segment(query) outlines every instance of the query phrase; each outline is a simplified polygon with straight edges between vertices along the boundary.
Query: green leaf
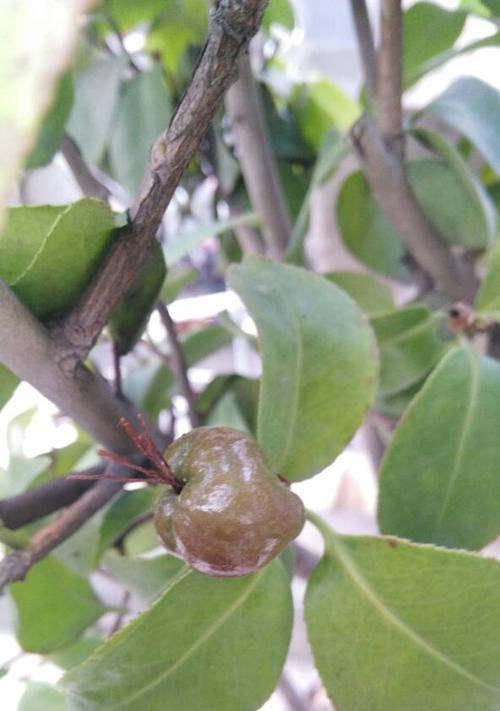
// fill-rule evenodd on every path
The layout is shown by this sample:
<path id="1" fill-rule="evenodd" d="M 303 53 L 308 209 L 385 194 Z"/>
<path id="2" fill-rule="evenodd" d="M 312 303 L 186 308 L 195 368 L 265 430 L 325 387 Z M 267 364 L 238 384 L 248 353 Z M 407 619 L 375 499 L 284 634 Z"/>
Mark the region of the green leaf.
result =
<path id="1" fill-rule="evenodd" d="M 76 303 L 102 261 L 114 239 L 114 216 L 106 204 L 92 199 L 86 199 L 66 206 L 42 206 L 11 208 L 7 225 L 0 239 L 0 276 L 33 313 L 41 319 L 63 315 Z"/>
<path id="2" fill-rule="evenodd" d="M 394 393 L 387 394 L 379 390 L 375 399 L 373 407 L 378 412 L 393 420 L 397 420 L 401 417 L 423 385 L 426 377 L 408 388 Z"/>
<path id="3" fill-rule="evenodd" d="M 382 531 L 422 542 L 432 542 L 451 547 L 482 548 L 500 533 L 500 511 L 497 505 L 500 489 L 498 466 L 500 455 L 500 364 L 475 352 L 467 345 L 454 349 L 443 359 L 409 407 L 393 437 L 382 464 L 379 509 L 379 521 Z"/>
<path id="4" fill-rule="evenodd" d="M 167 127 L 172 111 L 171 100 L 167 92 L 161 69 L 157 66 L 151 71 L 134 75 L 128 82 L 123 84 L 118 108 L 116 113 L 109 145 L 109 161 L 114 176 L 133 196 L 138 192 L 148 164 L 153 143 Z"/>
<path id="5" fill-rule="evenodd" d="M 105 609 L 97 600 L 87 580 L 75 574 L 53 557 L 49 556 L 36 564 L 29 572 L 25 581 L 10 585 L 9 589 L 17 608 L 17 638 L 24 651 L 42 653 L 51 652 L 71 642 L 104 613 Z"/>
<path id="6" fill-rule="evenodd" d="M 342 239 L 346 246 L 355 257 L 369 268 L 388 276 L 403 278 L 407 272 L 401 264 L 405 254 L 405 249 L 398 233 L 392 226 L 375 200 L 365 176 L 360 170 L 351 174 L 344 182 L 339 192 L 336 209 L 338 223 Z"/>
<path id="7" fill-rule="evenodd" d="M 71 644 L 49 655 L 49 660 L 62 669 L 67 670 L 82 663 L 86 659 L 104 642 L 104 638 L 100 635 L 95 634 L 82 637 Z"/>
<path id="8" fill-rule="evenodd" d="M 500 646 L 500 564 L 469 553 L 448 551 L 389 538 L 341 537 L 322 531 L 326 538 L 326 554 L 309 579 L 305 603 L 305 613 L 309 639 L 321 678 L 338 711 L 496 711 L 500 704 L 500 659 L 497 651 Z"/>
<path id="9" fill-rule="evenodd" d="M 496 237 L 497 221 L 495 206 L 493 201 L 479 180 L 469 167 L 459 151 L 440 134 L 425 128 L 415 127 L 412 132 L 417 138 L 443 158 L 453 173 L 456 197 L 451 189 L 447 191 L 447 198 L 443 193 L 444 182 L 439 191 L 440 197 L 446 197 L 446 215 L 432 195 L 432 188 L 439 183 L 439 176 L 435 175 L 434 185 L 428 184 L 424 173 L 421 178 L 423 193 L 419 194 L 418 186 L 414 184 L 417 196 L 429 216 L 441 230 L 443 236 L 451 242 L 472 248 L 481 248 L 492 244 Z M 449 188 L 453 187 L 448 177 Z M 431 208 L 435 203 L 435 209 Z"/>
<path id="10" fill-rule="evenodd" d="M 19 383 L 19 379 L 10 371 L 0 363 L 0 411 L 8 401 L 16 389 Z"/>
<path id="11" fill-rule="evenodd" d="M 178 235 L 174 241 L 167 244 L 164 249 L 166 261 L 169 268 L 172 266 L 208 239 L 220 235 L 229 230 L 241 225 L 245 225 L 254 226 L 260 223 L 259 217 L 253 212 L 247 212 L 237 217 L 226 220 L 221 220 L 206 224 L 194 230 Z"/>
<path id="12" fill-rule="evenodd" d="M 235 393 L 231 391 L 224 394 L 218 401 L 208 416 L 204 424 L 213 427 L 218 426 L 227 427 L 231 427 L 246 433 L 251 434 L 247 424 L 239 408 Z"/>
<path id="13" fill-rule="evenodd" d="M 40 0 L 34 4 L 31 0 L 5 0 L 2 9 L 4 17 L 0 59 L 0 84 L 2 88 L 0 100 L 0 123 L 2 130 L 0 137 L 0 206 L 5 205 L 12 192 L 14 182 L 25 157 L 34 145 L 42 116 L 52 101 L 59 76 L 66 67 L 76 41 L 82 12 L 92 4 L 89 0 L 68 0 L 62 3 L 57 0 Z M 0 230 L 4 223 L 3 210 L 0 210 Z"/>
<path id="14" fill-rule="evenodd" d="M 141 22 L 150 22 L 164 10 L 166 5 L 165 0 L 143 0 L 139 3 L 135 0 L 106 0 L 106 9 L 114 18 L 119 28 L 123 31 L 129 30 Z"/>
<path id="15" fill-rule="evenodd" d="M 429 61 L 451 48 L 461 33 L 467 16 L 464 11 L 449 11 L 437 5 L 425 2 L 418 2 L 405 12 L 403 18 L 403 51 L 404 83 L 407 88 L 422 76 Z"/>
<path id="16" fill-rule="evenodd" d="M 176 300 L 184 289 L 195 282 L 199 276 L 198 272 L 195 268 L 189 267 L 179 267 L 169 271 L 164 282 L 161 293 L 161 297 L 166 303 L 170 303 Z"/>
<path id="17" fill-rule="evenodd" d="M 28 489 L 31 483 L 44 471 L 50 466 L 50 459 L 46 456 L 42 456 L 30 459 L 10 455 L 9 464 L 7 472 L 0 469 L 0 496 L 4 498 L 14 496 Z"/>
<path id="18" fill-rule="evenodd" d="M 270 0 L 269 4 L 265 10 L 262 22 L 263 29 L 269 32 L 272 24 L 277 24 L 292 30 L 295 24 L 293 8 L 288 0 Z"/>
<path id="19" fill-rule="evenodd" d="M 407 164 L 408 177 L 417 199 L 429 219 L 438 229 L 440 233 L 448 242 L 472 249 L 487 247 L 494 240 L 496 231 L 496 215 L 492 204 L 484 190 L 470 172 L 465 180 L 466 164 L 462 161 L 462 173 L 457 173 L 455 168 L 444 162 L 432 160 L 416 160 Z"/>
<path id="20" fill-rule="evenodd" d="M 150 711 L 227 711 L 253 711 L 261 706 L 274 689 L 285 661 L 291 632 L 292 604 L 288 576 L 278 560 L 256 574 L 240 578 L 220 579 L 207 577 L 185 568 L 173 578 L 162 597 L 148 610 L 117 634 L 81 666 L 69 672 L 64 682 L 69 691 L 69 705 L 71 710 L 146 709 Z M 265 664 L 262 656 L 265 649 Z"/>
<path id="21" fill-rule="evenodd" d="M 471 142 L 483 155 L 486 160 L 496 172 L 500 174 L 500 135 L 496 128 L 500 122 L 500 92 L 488 84 L 474 77 L 464 77 L 456 81 L 439 97 L 426 107 L 424 112 L 437 117 L 468 138 Z"/>
<path id="22" fill-rule="evenodd" d="M 124 297 L 118 305 L 113 314 L 109 323 L 109 329 L 117 354 L 122 356 L 130 351 L 141 337 L 147 324 L 149 317 L 157 302 L 167 271 L 162 248 L 156 240 L 143 265 L 130 286 Z"/>
<path id="23" fill-rule="evenodd" d="M 488 255 L 487 264 L 487 270 L 476 296 L 475 309 L 478 315 L 490 317 L 500 321 L 500 243 L 497 243 Z"/>
<path id="24" fill-rule="evenodd" d="M 71 111 L 73 100 L 73 83 L 71 75 L 68 73 L 62 76 L 58 83 L 55 96 L 51 107 L 44 119 L 39 130 L 37 142 L 27 158 L 26 165 L 27 169 L 32 169 L 48 164 L 59 149 L 66 125 Z"/>
<path id="25" fill-rule="evenodd" d="M 408 307 L 372 318 L 371 323 L 377 339 L 381 355 L 380 390 L 386 396 L 405 390 L 422 379 L 437 362 L 443 351 L 444 345 L 438 335 L 438 318 L 425 306 L 417 306 Z"/>
<path id="26" fill-rule="evenodd" d="M 482 48 L 496 47 L 500 47 L 500 33 L 496 32 L 487 36 L 471 42 L 450 48 L 432 57 L 428 61 L 421 65 L 418 72 L 407 78 L 406 87 L 414 83 L 425 74 L 438 68 L 450 60 L 464 55 Z M 479 2 L 479 0 L 470 0 L 470 2 Z"/>
<path id="27" fill-rule="evenodd" d="M 179 63 L 186 51 L 191 46 L 202 47 L 206 39 L 208 17 L 206 0 L 174 0 L 168 3 L 164 3 L 164 10 L 158 18 L 148 35 L 146 46 L 147 50 L 154 54 L 160 54 L 167 70 L 171 74 L 176 75 Z"/>
<path id="28" fill-rule="evenodd" d="M 188 367 L 191 367 L 205 358 L 232 343 L 232 335 L 222 326 L 218 324 L 214 324 L 204 328 L 194 331 L 181 341 Z"/>
<path id="29" fill-rule="evenodd" d="M 391 290 L 384 284 L 372 275 L 358 272 L 339 271 L 324 275 L 328 280 L 333 282 L 347 293 L 362 309 L 366 313 L 371 316 L 393 310 L 395 307 Z"/>
<path id="30" fill-rule="evenodd" d="M 310 181 L 299 212 L 295 220 L 287 249 L 287 261 L 299 265 L 303 263 L 303 246 L 309 228 L 310 210 L 310 205 L 313 192 L 327 180 L 333 176 L 350 150 L 345 138 L 339 133 L 330 131 L 320 148 Z"/>
<path id="31" fill-rule="evenodd" d="M 305 140 L 318 152 L 329 131 L 336 128 L 340 131 L 347 131 L 360 115 L 360 107 L 358 103 L 349 98 L 343 90 L 326 78 L 312 82 L 297 87 L 291 97 L 290 108 L 295 114 Z"/>
<path id="32" fill-rule="evenodd" d="M 83 577 L 90 575 L 95 568 L 98 559 L 98 555 L 100 540 L 100 533 L 104 518 L 110 505 L 109 505 L 97 512 L 80 527 L 73 535 L 68 538 L 56 548 L 53 555 L 73 572 Z"/>
<path id="33" fill-rule="evenodd" d="M 113 552 L 108 552 L 105 557 L 105 565 L 113 577 L 129 591 L 135 595 L 143 605 L 150 605 L 159 595 L 163 593 L 173 577 L 186 567 L 183 561 L 169 555 L 162 555 L 150 558 L 131 558 L 119 555 Z"/>
<path id="34" fill-rule="evenodd" d="M 111 506 L 106 513 L 100 529 L 100 535 L 97 553 L 98 560 L 103 555 L 107 548 L 114 544 L 117 540 L 128 528 L 131 523 L 138 517 L 152 509 L 158 495 L 152 488 L 146 488 L 135 491 L 125 491 L 119 497 Z"/>
<path id="35" fill-rule="evenodd" d="M 252 258 L 227 270 L 228 283 L 242 298 L 259 330 L 263 362 L 258 421 L 258 438 L 273 470 L 291 479 L 302 479 L 321 471 L 341 452 L 363 420 L 376 390 L 378 362 L 375 340 L 364 315 L 356 304 L 336 286 L 321 277 L 296 267 L 279 265 L 268 260 Z"/>
<path id="36" fill-rule="evenodd" d="M 98 57 L 76 79 L 74 100 L 73 107 L 68 124 L 67 131 L 73 137 L 81 151 L 85 161 L 91 165 L 97 165 L 101 160 L 110 138 L 113 120 L 118 103 L 121 80 L 125 66 L 124 58 L 118 57 Z"/>
<path id="37" fill-rule="evenodd" d="M 65 701 L 64 696 L 61 690 L 46 683 L 41 682 L 31 681 L 27 686 L 19 702 L 18 711 L 55 711 L 66 711 L 67 707 Z"/>

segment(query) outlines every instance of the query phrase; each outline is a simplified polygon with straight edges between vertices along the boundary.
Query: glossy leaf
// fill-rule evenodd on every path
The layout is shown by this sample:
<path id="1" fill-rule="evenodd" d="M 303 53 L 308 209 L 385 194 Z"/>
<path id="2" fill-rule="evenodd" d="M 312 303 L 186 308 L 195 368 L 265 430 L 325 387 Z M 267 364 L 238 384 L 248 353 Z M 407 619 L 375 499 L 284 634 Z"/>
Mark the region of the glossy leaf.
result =
<path id="1" fill-rule="evenodd" d="M 25 581 L 10 585 L 9 589 L 17 608 L 17 637 L 21 646 L 25 651 L 42 653 L 51 652 L 71 642 L 106 611 L 97 600 L 87 580 L 75 574 L 53 557 L 49 556 L 36 564 L 29 572 Z"/>
<path id="2" fill-rule="evenodd" d="M 425 108 L 425 112 L 440 119 L 468 138 L 471 142 L 483 155 L 486 160 L 496 172 L 500 174 L 500 135 L 496 128 L 500 121 L 500 92 L 488 84 L 474 77 L 465 77 L 457 80 L 442 94 Z"/>
<path id="3" fill-rule="evenodd" d="M 371 316 L 393 310 L 395 307 L 391 291 L 388 287 L 372 275 L 358 272 L 339 271 L 323 275 L 328 279 L 344 290 L 362 309 L 366 313 Z"/>
<path id="4" fill-rule="evenodd" d="M 114 238 L 114 217 L 108 206 L 96 200 L 87 199 L 64 206 L 42 206 L 11 208 L 7 225 L 0 239 L 0 276 L 33 313 L 42 319 L 64 314 L 76 303 L 106 254 Z"/>
<path id="5" fill-rule="evenodd" d="M 438 335 L 438 319 L 426 306 L 411 306 L 393 312 L 373 317 L 371 321 L 379 346 L 381 357 L 380 382 L 380 390 L 385 396 L 405 390 L 422 379 L 436 363 L 443 352 L 444 344 Z"/>
<path id="6" fill-rule="evenodd" d="M 482 548 L 500 533 L 500 512 L 496 503 L 500 494 L 499 462 L 500 458 L 500 366 L 496 361 L 478 354 L 465 345 L 451 351 L 441 362 L 407 410 L 391 441 L 382 465 L 379 507 L 379 521 L 382 531 L 422 542 L 431 542 L 452 547 Z"/>
<path id="7" fill-rule="evenodd" d="M 117 354 L 122 356 L 130 351 L 141 337 L 147 324 L 151 312 L 156 306 L 167 271 L 162 249 L 159 243 L 155 241 L 142 267 L 131 284 L 129 289 L 113 313 L 109 325 L 109 329 Z"/>
<path id="8" fill-rule="evenodd" d="M 167 92 L 161 69 L 156 67 L 151 71 L 137 74 L 122 86 L 118 107 L 112 129 L 109 150 L 110 165 L 115 178 L 133 195 L 138 192 L 148 164 L 153 143 L 167 127 L 172 111 L 171 101 Z"/>
<path id="9" fill-rule="evenodd" d="M 349 251 L 362 263 L 371 269 L 385 275 L 400 278 L 404 277 L 406 272 L 402 264 L 405 253 L 405 249 L 399 235 L 392 226 L 375 200 L 365 176 L 360 170 L 349 175 L 341 187 L 337 201 L 336 216 L 342 239 Z"/>
<path id="10" fill-rule="evenodd" d="M 43 682 L 31 681 L 27 686 L 25 691 L 19 701 L 17 711 L 54 711 L 66 711 L 66 705 L 63 693 L 60 689 Z"/>
<path id="11" fill-rule="evenodd" d="M 391 538 L 340 537 L 333 534 L 326 536 L 325 556 L 310 578 L 305 602 L 305 611 L 308 633 L 316 664 L 324 684 L 338 711 L 497 711 L 500 703 L 500 566 L 496 561 L 484 559 L 473 554 L 417 545 Z"/>
<path id="12" fill-rule="evenodd" d="M 411 85 L 425 72 L 425 68 L 433 58 L 450 49 L 461 34 L 467 16 L 464 11 L 449 11 L 437 5 L 425 2 L 418 2 L 405 12 L 403 18 L 403 61 L 405 86 Z"/>
<path id="13" fill-rule="evenodd" d="M 74 102 L 67 129 L 69 134 L 74 138 L 85 160 L 91 165 L 97 165 L 102 158 L 110 137 L 111 128 L 119 97 L 119 91 L 125 64 L 123 58 L 111 57 L 102 58 L 98 57 L 76 78 Z"/>
<path id="14" fill-rule="evenodd" d="M 48 164 L 59 149 L 66 125 L 71 111 L 73 100 L 73 82 L 70 74 L 68 73 L 62 76 L 58 83 L 54 99 L 52 105 L 43 120 L 38 135 L 37 142 L 27 158 L 26 167 L 32 169 Z"/>
<path id="15" fill-rule="evenodd" d="M 4 17 L 0 58 L 0 84 L 2 91 L 0 102 L 0 124 L 2 128 L 0 139 L 0 152 L 2 159 L 0 166 L 0 206 L 4 206 L 11 193 L 15 179 L 25 157 L 34 145 L 42 116 L 49 106 L 54 96 L 58 78 L 67 65 L 75 44 L 80 23 L 80 15 L 93 3 L 89 0 L 68 0 L 62 3 L 57 0 L 40 0 L 34 4 L 31 0 L 5 0 L 2 9 Z M 3 209 L 0 213 L 0 230 L 4 223 Z"/>
<path id="16" fill-rule="evenodd" d="M 475 308 L 478 314 L 500 320 L 500 245 L 498 242 L 488 255 L 486 273 L 482 281 L 476 297 Z"/>
<path id="17" fill-rule="evenodd" d="M 104 560 L 106 568 L 116 580 L 137 597 L 141 603 L 149 606 L 159 595 L 163 593 L 173 577 L 177 575 L 185 566 L 184 562 L 170 555 L 161 555 L 149 558 L 131 557 L 122 556 L 112 552 L 108 552 Z"/>
<path id="18" fill-rule="evenodd" d="M 296 267 L 280 265 L 264 259 L 253 258 L 228 269 L 228 285 L 240 295 L 257 325 L 259 332 L 263 362 L 258 421 L 258 438 L 273 470 L 291 479 L 302 479 L 317 473 L 331 462 L 343 449 L 363 420 L 376 388 L 378 363 L 375 342 L 365 316 L 359 308 L 343 291 L 323 278 Z"/>
<path id="19" fill-rule="evenodd" d="M 494 203 L 481 183 L 457 149 L 440 134 L 427 128 L 415 127 L 412 133 L 428 147 L 442 157 L 453 173 L 455 184 L 456 198 L 449 190 L 447 200 L 447 217 L 443 214 L 442 224 L 439 218 L 443 206 L 435 201 L 439 212 L 428 210 L 428 214 L 442 231 L 442 235 L 451 242 L 472 248 L 486 247 L 494 242 L 496 236 L 497 220 Z M 425 199 L 422 192 L 422 204 L 426 209 L 426 200 L 430 200 L 429 206 L 434 204 L 432 193 L 439 180 L 437 173 L 433 185 L 426 184 L 425 170 L 421 180 L 428 194 Z M 443 200 L 443 182 L 439 194 Z M 464 194 L 461 198 L 457 190 L 463 190 Z M 446 182 L 451 183 L 449 177 Z"/>
<path id="20" fill-rule="evenodd" d="M 291 630 L 292 606 L 288 576 L 277 560 L 255 575 L 231 579 L 219 579 L 207 577 L 185 568 L 171 580 L 163 596 L 149 609 L 118 633 L 89 659 L 66 676 L 65 684 L 69 692 L 69 708 L 73 710 L 137 709 L 141 707 L 150 711 L 231 711 L 253 711 L 261 706 L 274 689 L 286 657 Z M 261 651 L 265 649 L 265 664 Z"/>

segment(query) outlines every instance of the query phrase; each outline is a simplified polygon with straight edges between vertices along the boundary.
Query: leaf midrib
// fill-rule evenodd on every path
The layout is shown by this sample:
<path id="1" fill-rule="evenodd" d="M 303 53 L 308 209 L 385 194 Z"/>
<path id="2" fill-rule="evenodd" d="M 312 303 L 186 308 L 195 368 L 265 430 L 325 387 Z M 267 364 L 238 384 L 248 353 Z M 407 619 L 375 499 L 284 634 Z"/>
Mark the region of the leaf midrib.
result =
<path id="1" fill-rule="evenodd" d="M 64 208 L 56 217 L 50 228 L 47 232 L 41 243 L 29 263 L 20 274 L 19 274 L 10 282 L 9 286 L 19 286 L 20 282 L 25 278 L 34 267 L 41 255 L 44 251 L 49 240 L 63 218 L 74 207 L 73 203 Z"/>
<path id="2" fill-rule="evenodd" d="M 285 440 L 281 450 L 280 457 L 275 466 L 278 471 L 285 465 L 296 428 L 296 424 L 298 419 L 297 414 L 300 395 L 300 374 L 302 370 L 303 356 L 303 349 L 301 331 L 301 324 L 293 306 L 289 307 L 288 303 L 284 299 L 284 304 L 288 307 L 287 310 L 295 326 L 297 335 L 296 342 L 296 354 L 294 360 L 293 369 L 295 377 L 292 380 L 291 394 L 289 399 L 290 405 L 290 415 L 287 419 L 288 427 Z M 264 407 L 264 401 L 262 398 L 259 405 L 258 419 L 259 441 L 264 441 L 264 437 L 262 433 L 262 426 Z M 267 357 L 265 357 L 265 348 L 263 344 L 263 371 L 267 366 Z M 259 332 L 260 341 L 264 344 L 264 340 L 263 335 Z M 258 317 L 254 316 L 257 326 L 259 326 Z"/>
<path id="3" fill-rule="evenodd" d="M 459 675 L 476 685 L 500 696 L 500 688 L 489 684 L 451 659 L 445 654 L 437 649 L 394 613 L 387 606 L 368 582 L 356 565 L 351 556 L 337 537 L 328 540 L 328 547 L 344 568 L 350 578 L 364 596 L 389 624 L 430 656 Z"/>
<path id="4" fill-rule="evenodd" d="M 254 578 L 251 584 L 238 597 L 232 605 L 227 608 L 221 616 L 210 625 L 207 629 L 168 669 L 147 685 L 142 687 L 135 693 L 128 696 L 125 703 L 128 707 L 132 701 L 147 693 L 156 686 L 164 681 L 170 676 L 196 652 L 236 611 L 248 598 L 254 590 L 266 571 L 264 567 Z M 124 702 L 122 700 L 119 704 L 108 708 L 108 711 L 114 711 L 121 708 Z M 184 579 L 185 575 L 175 582 L 179 583 Z M 172 585 L 167 592 L 170 592 L 174 585 Z"/>
<path id="5" fill-rule="evenodd" d="M 479 381 L 479 369 L 477 357 L 472 352 L 469 348 L 464 349 L 467 356 L 470 368 L 470 379 L 468 393 L 467 407 L 455 452 L 455 457 L 452 470 L 450 475 L 440 511 L 435 524 L 432 536 L 432 540 L 436 540 L 437 533 L 449 504 L 461 467 L 467 442 L 474 416 L 478 403 Z"/>

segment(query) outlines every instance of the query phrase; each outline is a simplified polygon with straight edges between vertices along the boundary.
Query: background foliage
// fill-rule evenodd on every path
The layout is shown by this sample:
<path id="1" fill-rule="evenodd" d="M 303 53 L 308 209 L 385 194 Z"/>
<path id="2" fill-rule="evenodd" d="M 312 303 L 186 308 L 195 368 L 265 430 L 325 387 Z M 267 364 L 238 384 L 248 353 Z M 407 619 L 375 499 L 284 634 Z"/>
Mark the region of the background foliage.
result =
<path id="1" fill-rule="evenodd" d="M 404 202 L 388 211 L 381 174 L 375 178 L 357 143 L 355 122 L 380 98 L 368 81 L 356 101 L 325 77 L 297 77 L 286 50 L 296 19 L 288 0 L 271 0 L 251 52 L 255 85 L 288 229 L 280 258 L 274 259 L 266 217 L 251 188 L 251 156 L 242 148 L 228 102 L 220 108 L 174 195 L 153 248 L 102 333 L 91 356 L 92 370 L 114 381 L 114 388 L 166 435 L 200 424 L 233 426 L 257 437 L 273 470 L 293 481 L 308 480 L 336 460 L 361 426 L 376 439 L 375 464 L 380 471 L 377 536 L 341 536 L 313 512 L 309 519 L 324 537 L 324 558 L 306 571 L 305 618 L 312 653 L 323 684 L 338 711 L 493 711 L 500 706 L 500 566 L 480 553 L 500 535 L 499 492 L 500 432 L 499 298 L 500 92 L 477 77 L 460 77 L 427 105 L 404 113 L 400 127 L 407 147 L 405 158 L 388 143 L 385 149 L 407 177 L 415 208 L 436 236 L 443 256 L 468 274 L 468 304 L 453 304 L 457 297 L 421 260 L 413 238 Z M 52 335 L 75 307 L 123 232 L 151 160 L 151 145 L 167 127 L 190 82 L 208 32 L 206 0 L 103 0 L 93 4 L 77 37 L 78 18 L 89 3 L 71 1 L 56 14 L 56 3 L 45 0 L 36 13 L 28 2 L 11 3 L 2 63 L 13 71 L 2 73 L 0 193 L 7 196 L 14 175 L 20 180 L 19 203 L 4 210 L 0 248 L 0 278 Z M 151 517 L 157 494 L 153 487 L 123 489 L 9 589 L 20 649 L 41 655 L 65 673 L 60 684 L 28 683 L 19 709 L 171 709 L 231 711 L 259 709 L 280 682 L 294 623 L 290 576 L 301 576 L 299 544 L 256 574 L 235 580 L 210 579 L 159 551 Z M 9 449 L 1 482 L 0 535 L 6 553 L 27 550 L 57 517 L 54 511 L 14 527 L 4 512 L 11 499 L 98 463 L 97 444 L 74 421 L 70 443 L 30 459 L 19 443 L 39 416 L 35 407 L 14 416 L 9 408 L 24 386 L 10 369 L 0 365 L 0 398 Z M 458 55 L 499 44 L 497 3 L 476 0 L 451 10 L 418 1 L 402 16 L 402 91 Z M 356 270 L 315 273 L 308 239 L 313 192 L 332 181 L 339 187 L 331 204 L 343 245 L 356 261 Z M 239 296 L 255 327 L 227 312 L 158 334 L 157 304 L 169 317 L 180 297 L 222 290 L 224 283 Z M 82 194 L 70 204 L 24 204 L 22 186 L 28 172 L 65 159 L 68 179 Z M 261 378 L 232 370 L 195 384 L 190 369 L 227 347 L 243 344 L 248 357 L 262 360 Z M 472 45 L 461 41 L 468 20 L 480 15 L 492 30 Z M 124 593 L 118 606 L 100 598 L 98 576 L 112 578 Z M 34 26 L 37 41 L 20 61 L 23 39 Z"/>

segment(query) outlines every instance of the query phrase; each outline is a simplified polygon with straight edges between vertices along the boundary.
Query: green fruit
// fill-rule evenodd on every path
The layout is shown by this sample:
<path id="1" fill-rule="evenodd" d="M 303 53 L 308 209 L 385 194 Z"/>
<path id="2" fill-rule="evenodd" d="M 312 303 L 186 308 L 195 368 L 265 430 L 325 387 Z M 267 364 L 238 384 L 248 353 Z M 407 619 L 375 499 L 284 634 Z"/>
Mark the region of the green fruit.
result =
<path id="1" fill-rule="evenodd" d="M 280 553 L 300 532 L 304 524 L 304 508 L 301 500 L 293 493 L 268 469 L 258 444 L 250 437 L 242 432 L 226 427 L 203 427 L 194 430 L 175 441 L 166 451 L 164 457 L 183 487 L 179 495 L 170 486 L 158 502 L 155 515 L 156 528 L 167 549 L 180 556 L 194 569 L 211 576 L 240 576 L 248 574 L 264 566 Z"/>

